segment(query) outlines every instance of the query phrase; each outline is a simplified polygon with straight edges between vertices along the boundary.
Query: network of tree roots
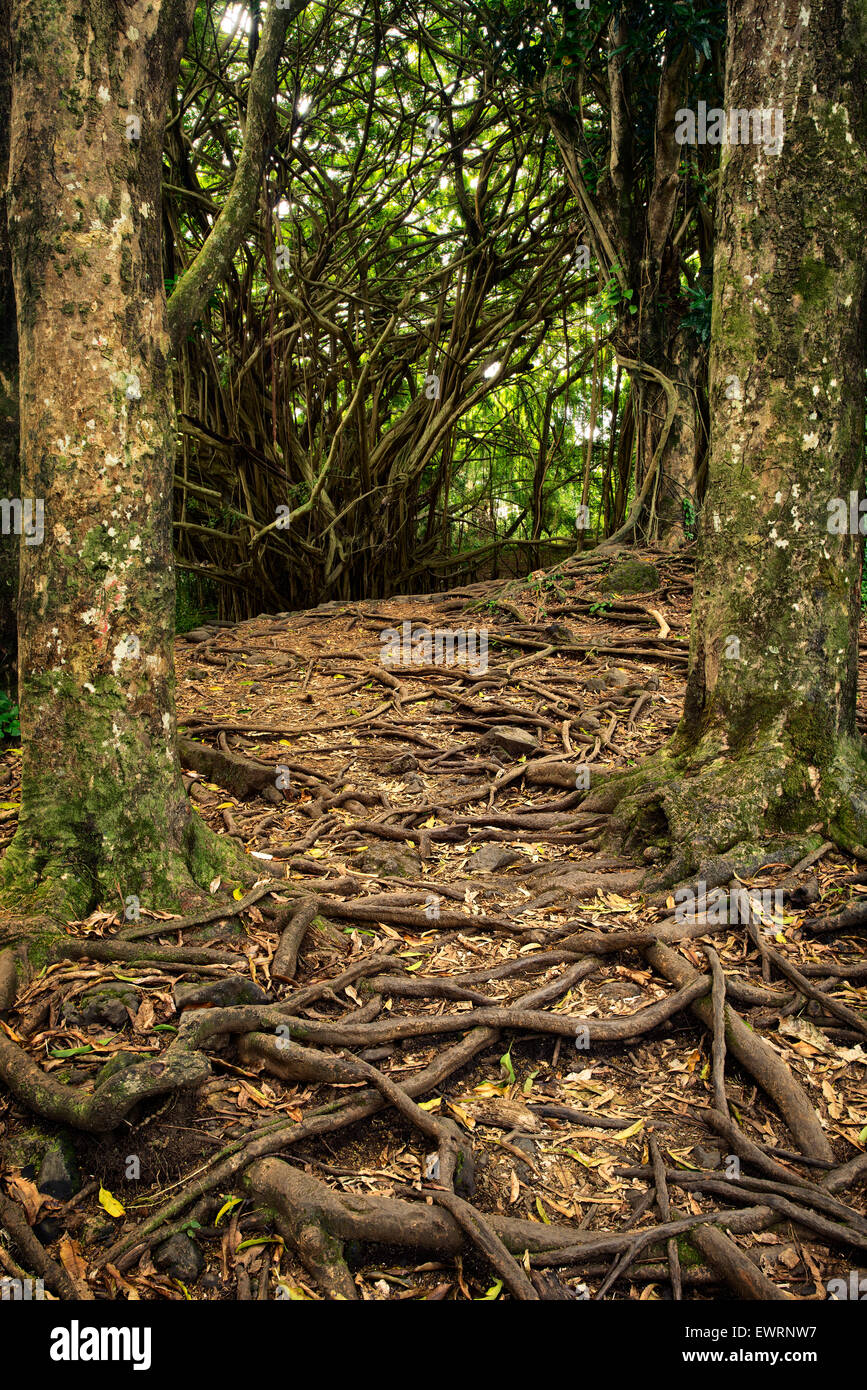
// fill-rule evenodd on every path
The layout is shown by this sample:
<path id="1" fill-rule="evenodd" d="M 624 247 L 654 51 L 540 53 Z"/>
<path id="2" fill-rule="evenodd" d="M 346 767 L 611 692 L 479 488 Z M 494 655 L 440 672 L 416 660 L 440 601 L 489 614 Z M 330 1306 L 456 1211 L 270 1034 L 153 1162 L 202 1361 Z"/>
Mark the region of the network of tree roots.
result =
<path id="1" fill-rule="evenodd" d="M 860 935 L 867 917 L 858 862 L 824 844 L 796 864 L 782 844 L 743 883 L 716 874 L 716 887 L 751 890 L 743 921 L 684 914 L 653 876 L 665 851 L 651 843 L 627 858 L 610 851 L 606 813 L 581 810 L 586 785 L 651 755 L 673 731 L 682 703 L 691 579 L 688 557 L 644 555 L 659 577 L 640 593 L 611 589 L 606 562 L 573 561 L 522 582 L 480 584 L 440 595 L 345 604 L 194 630 L 176 643 L 182 763 L 197 814 L 248 850 L 261 877 L 253 888 L 213 882 L 210 903 L 182 918 L 130 903 L 123 888 L 19 977 L 0 1019 L 0 1276 L 42 1278 L 51 1297 L 102 1299 L 817 1298 L 867 1258 L 866 968 Z M 383 665 L 383 631 L 486 631 L 487 662 Z M 3 756 L 2 842 L 14 833 L 18 761 L 13 749 Z"/>

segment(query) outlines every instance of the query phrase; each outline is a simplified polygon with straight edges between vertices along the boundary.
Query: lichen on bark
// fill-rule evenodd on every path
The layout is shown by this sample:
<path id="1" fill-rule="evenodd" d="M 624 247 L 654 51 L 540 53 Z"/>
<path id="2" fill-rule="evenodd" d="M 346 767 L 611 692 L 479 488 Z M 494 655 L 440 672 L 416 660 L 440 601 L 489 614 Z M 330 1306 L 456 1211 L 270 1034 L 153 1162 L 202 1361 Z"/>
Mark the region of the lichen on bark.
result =
<path id="1" fill-rule="evenodd" d="M 164 120 L 190 7 L 174 0 L 150 7 L 130 37 L 109 7 L 95 7 L 88 26 L 62 5 L 34 6 L 15 0 L 8 226 L 18 313 L 22 495 L 44 501 L 44 537 L 38 545 L 22 546 L 18 609 L 23 802 L 16 836 L 0 864 L 0 895 L 6 902 L 79 918 L 99 903 L 139 896 L 143 905 L 179 907 L 218 875 L 237 878 L 246 872 L 242 854 L 199 822 L 185 795 L 177 757 L 173 682 L 174 592 L 172 521 L 175 426 L 170 370 L 171 353 L 162 280 L 160 198 Z M 139 138 L 128 138 L 128 113 L 140 118 Z"/>
<path id="2" fill-rule="evenodd" d="M 711 856 L 782 834 L 806 844 L 819 833 L 847 848 L 867 843 L 867 758 L 855 724 L 862 536 L 848 526 L 839 532 L 829 525 L 833 501 L 863 492 L 865 244 L 867 237 L 867 115 L 863 69 L 854 61 L 865 41 L 863 9 L 847 0 L 840 16 L 821 6 L 805 7 L 794 22 L 755 0 L 730 5 L 726 108 L 783 108 L 786 134 L 778 156 L 758 145 L 732 145 L 724 149 L 720 178 L 710 365 L 711 441 L 708 489 L 702 517 L 693 600 L 690 663 L 683 717 L 670 745 L 641 769 L 610 781 L 584 801 L 584 809 L 615 808 L 614 832 L 633 844 L 668 845 L 672 872 L 692 873 Z M 811 169 L 810 198 L 804 199 L 803 169 Z"/>

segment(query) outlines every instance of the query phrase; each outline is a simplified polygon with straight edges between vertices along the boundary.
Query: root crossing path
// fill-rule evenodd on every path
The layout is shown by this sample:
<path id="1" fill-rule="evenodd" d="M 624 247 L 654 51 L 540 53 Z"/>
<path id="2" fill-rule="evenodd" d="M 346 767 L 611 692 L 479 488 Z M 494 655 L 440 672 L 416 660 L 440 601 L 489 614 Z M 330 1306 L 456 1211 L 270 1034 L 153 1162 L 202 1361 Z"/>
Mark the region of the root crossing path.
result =
<path id="1" fill-rule="evenodd" d="M 798 860 L 775 844 L 751 872 L 717 861 L 705 880 L 660 889 L 661 846 L 612 853 L 605 813 L 581 810 L 588 791 L 657 751 L 678 722 L 686 674 L 690 559 L 645 554 L 630 579 L 617 554 L 513 581 L 203 626 L 177 639 L 181 766 L 196 814 L 247 852 L 247 880 L 212 882 L 208 901 L 181 918 L 119 890 L 82 921 L 50 925 L 0 917 L 0 1276 L 41 1279 L 55 1298 L 346 1299 L 824 1298 L 867 1258 L 867 965 L 863 951 L 865 872 L 826 843 Z M 14 749 L 1 762 L 0 846 L 14 833 L 18 774 Z"/>

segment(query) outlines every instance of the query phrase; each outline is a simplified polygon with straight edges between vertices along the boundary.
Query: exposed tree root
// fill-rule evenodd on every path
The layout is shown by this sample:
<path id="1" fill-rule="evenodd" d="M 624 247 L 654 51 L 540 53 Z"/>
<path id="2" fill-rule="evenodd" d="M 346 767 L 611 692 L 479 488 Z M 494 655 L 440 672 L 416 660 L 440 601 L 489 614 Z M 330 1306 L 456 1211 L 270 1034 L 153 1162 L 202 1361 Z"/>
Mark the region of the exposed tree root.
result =
<path id="1" fill-rule="evenodd" d="M 73 1278 L 68 1272 L 48 1255 L 26 1221 L 19 1207 L 0 1193 L 0 1223 L 8 1232 L 29 1268 L 35 1272 L 58 1297 L 64 1300 L 94 1300 L 93 1292 L 79 1279 Z"/>
<path id="2" fill-rule="evenodd" d="M 582 811 L 610 816 L 599 842 L 604 850 L 626 854 L 646 851 L 667 856 L 664 870 L 646 880 L 646 889 L 666 888 L 698 876 L 711 888 L 737 874 L 748 874 L 775 858 L 792 860 L 816 850 L 826 838 L 843 850 L 859 850 L 867 839 L 867 761 L 858 741 L 841 739 L 824 774 L 800 761 L 785 739 L 765 741 L 735 753 L 710 741 L 691 747 L 682 733 L 637 768 L 605 778 L 581 803 Z"/>
<path id="3" fill-rule="evenodd" d="M 138 1103 L 147 1099 L 197 1086 L 210 1074 L 209 1063 L 201 1054 L 189 1053 L 170 1058 L 149 1059 L 115 1072 L 91 1092 L 60 1084 L 43 1071 L 17 1045 L 0 1030 L 0 1076 L 7 1088 L 36 1115 L 51 1121 L 67 1124 L 86 1132 L 103 1133 L 115 1128 Z"/>
<path id="4" fill-rule="evenodd" d="M 463 1252 L 466 1242 L 465 1228 L 450 1209 L 437 1205 L 335 1192 L 322 1182 L 276 1158 L 265 1158 L 252 1165 L 245 1180 L 258 1203 L 275 1212 L 279 1231 L 297 1250 L 309 1271 L 329 1296 L 357 1297 L 348 1291 L 349 1274 L 341 1244 L 351 1240 L 413 1248 L 447 1259 Z M 567 1227 L 490 1214 L 484 1220 L 511 1255 L 557 1250 L 580 1239 L 593 1246 L 594 1236 Z"/>
<path id="5" fill-rule="evenodd" d="M 574 763 L 595 760 L 635 701 L 621 671 L 615 701 L 580 667 L 580 680 L 600 692 L 594 714 L 570 699 L 558 668 L 542 676 L 546 650 L 575 653 L 595 671 L 592 642 L 545 643 L 518 623 L 519 660 L 478 678 L 430 669 L 386 681 L 394 724 L 379 706 L 362 720 L 376 760 L 386 736 L 412 748 L 412 800 L 390 782 L 367 787 L 340 761 L 328 773 L 296 758 L 297 805 L 290 792 L 277 812 L 200 797 L 205 814 L 223 814 L 229 833 L 287 863 L 291 879 L 261 878 L 268 868 L 219 839 L 228 856 L 218 899 L 207 891 L 213 858 L 184 864 L 176 917 L 148 916 L 162 901 L 142 893 L 140 921 L 120 921 L 125 882 L 85 919 L 0 913 L 0 1080 L 27 1110 L 50 1123 L 101 1136 L 122 1125 L 120 1143 L 144 1154 L 175 1094 L 207 1082 L 193 1123 L 185 1125 L 187 1101 L 165 1123 L 174 1134 L 224 1135 L 223 1114 L 235 1114 L 235 1138 L 190 1142 L 195 1158 L 153 1171 L 146 1217 L 90 1261 L 89 1286 L 97 1288 L 108 1266 L 130 1275 L 151 1246 L 199 1221 L 197 1240 L 233 1246 L 263 1219 L 246 1208 L 218 1228 L 206 1225 L 231 1189 L 242 1186 L 275 1215 L 287 1252 L 263 1257 L 258 1296 L 269 1296 L 269 1270 L 297 1254 L 328 1299 L 358 1298 L 348 1240 L 402 1246 L 446 1259 L 472 1251 L 517 1300 L 573 1296 L 560 1276 L 597 1277 L 596 1298 L 652 1275 L 670 1283 L 676 1297 L 698 1280 L 722 1281 L 737 1297 L 781 1297 L 780 1288 L 729 1238 L 788 1223 L 832 1249 L 867 1249 L 867 1221 L 842 1195 L 862 1177 L 867 1160 L 836 1166 L 829 1139 L 845 1144 L 853 1131 L 822 1124 L 808 1092 L 818 1072 L 801 1079 L 755 1029 L 806 1006 L 824 1042 L 867 1034 L 860 1012 L 832 996 L 837 980 L 860 980 L 856 964 L 775 948 L 748 922 L 743 960 L 728 922 L 662 917 L 668 886 L 699 875 L 710 889 L 762 864 L 806 856 L 781 882 L 797 882 L 795 910 L 817 900 L 825 882 L 802 873 L 827 850 L 845 816 L 812 790 L 793 819 L 804 781 L 749 766 L 736 804 L 729 785 L 742 767 L 722 750 L 702 764 L 668 751 L 613 777 L 594 769 L 592 794 L 579 804 Z M 504 1217 L 505 1200 L 546 1201 L 555 1130 L 572 1124 L 589 1133 L 580 1148 L 632 1156 L 608 1231 Z M 572 1088 L 575 1070 L 617 1086 L 620 1043 L 667 1065 L 692 1014 L 709 1035 L 709 1082 L 691 1074 L 679 1115 L 667 1106 L 662 1121 L 633 1094 L 600 1111 Z M 331 1141 L 373 1142 L 364 1122 L 387 1110 L 409 1178 L 392 1199 L 336 1190 L 282 1161 L 291 1151 L 351 1179 Z M 704 1122 L 744 1164 L 743 1176 L 666 1167 L 665 1148 Z M 202 768 L 221 786 L 236 765 L 238 797 L 271 786 L 272 768 L 232 751 L 224 732 L 218 749 L 201 754 Z M 79 1000 L 112 988 L 117 978 L 135 997 L 108 1040 L 97 1023 L 80 1023 Z M 448 699 L 450 744 L 445 750 L 416 730 L 412 705 L 434 691 Z M 800 1155 L 760 1144 L 767 1108 L 743 1083 L 740 1067 L 776 1107 Z M 504 744 L 536 739 L 533 757 L 488 758 L 479 737 L 493 727 Z M 563 1201 L 593 1202 L 600 1175 L 582 1162 Z M 678 1187 L 698 1195 L 704 1209 L 680 1216 L 670 1196 Z M 707 1262 L 700 1276 L 678 1252 L 679 1235 Z M 531 709 L 513 704 L 513 689 L 530 689 L 546 702 Z M 476 1166 L 486 1175 L 484 1211 L 473 1205 Z M 128 1062 L 126 1028 L 151 1055 Z M 239 1260 L 236 1297 L 250 1297 L 252 1282 Z M 491 1215 L 489 1174 L 498 1174 L 500 1212 Z M 456 1073 L 475 1063 L 465 1096 Z M 444 795 L 435 777 L 462 775 Z M 861 924 L 857 906 L 834 926 Z M 364 662 L 355 688 L 363 690 L 372 673 Z M 710 829 L 699 842 L 692 833 L 702 817 Z M 101 1074 L 99 1053 L 119 1057 Z M 649 1112 L 658 1134 L 636 1126 Z M 450 746 L 462 722 L 467 742 Z M 211 929 L 228 940 L 206 945 Z"/>
<path id="6" fill-rule="evenodd" d="M 759 1270 L 755 1264 L 717 1225 L 696 1226 L 690 1233 L 690 1240 L 736 1295 L 746 1300 L 790 1301 L 792 1296 L 779 1288 Z M 679 1215 L 677 1208 L 673 1208 L 674 1216 Z"/>
<path id="7" fill-rule="evenodd" d="M 785 1063 L 742 1019 L 730 1006 L 726 1005 L 726 1043 L 729 1050 L 774 1101 L 803 1152 L 810 1157 L 832 1160 L 834 1155 L 813 1106 Z M 644 951 L 645 959 L 667 979 L 681 989 L 700 976 L 688 962 L 666 945 L 660 943 Z M 693 1001 L 690 1007 L 707 1027 L 713 1027 L 713 1006 L 705 996 Z"/>
<path id="8" fill-rule="evenodd" d="M 379 1093 L 362 1092 L 340 1105 L 330 1106 L 322 1113 L 315 1113 L 300 1123 L 290 1120 L 279 1120 L 254 1131 L 217 1154 L 208 1166 L 206 1173 L 184 1184 L 182 1193 L 174 1198 L 134 1231 L 126 1235 L 99 1260 L 98 1266 L 113 1261 L 135 1245 L 143 1242 L 152 1243 L 163 1226 L 201 1196 L 235 1179 L 258 1158 L 269 1155 L 314 1136 L 334 1133 L 369 1117 L 384 1108 L 386 1103 Z M 498 1032 L 478 1027 L 437 1057 L 431 1064 L 405 1082 L 403 1088 L 410 1096 L 424 1095 L 498 1039 Z"/>

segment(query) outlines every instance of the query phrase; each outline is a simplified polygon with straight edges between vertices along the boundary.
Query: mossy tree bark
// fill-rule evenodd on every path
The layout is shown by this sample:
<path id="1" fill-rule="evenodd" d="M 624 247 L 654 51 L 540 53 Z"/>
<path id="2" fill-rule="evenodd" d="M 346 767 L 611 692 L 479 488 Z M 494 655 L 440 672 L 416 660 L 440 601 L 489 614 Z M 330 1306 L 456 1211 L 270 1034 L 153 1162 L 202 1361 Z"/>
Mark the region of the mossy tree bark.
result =
<path id="1" fill-rule="evenodd" d="M 726 108 L 783 108 L 786 134 L 778 157 L 753 143 L 725 147 L 719 190 L 710 371 L 711 451 L 693 603 L 690 668 L 683 718 L 670 747 L 652 764 L 601 791 L 595 801 L 618 802 L 618 829 L 672 845 L 677 871 L 691 872 L 718 852 L 756 844 L 771 832 L 802 838 L 818 832 L 845 847 L 867 841 L 867 759 L 855 725 L 862 537 L 850 530 L 850 497 L 863 492 L 865 257 L 867 234 L 867 121 L 863 64 L 867 19 L 859 0 L 822 0 L 789 10 L 757 0 L 730 0 Z M 845 504 L 843 529 L 833 527 Z"/>
<path id="2" fill-rule="evenodd" d="M 216 875 L 239 870 L 237 851 L 207 830 L 192 813 L 184 793 L 175 746 L 173 670 L 174 592 L 171 513 L 175 428 L 161 253 L 160 189 L 164 118 L 193 9 L 193 0 L 84 8 L 12 0 L 13 67 L 8 218 L 18 319 L 22 496 L 44 500 L 44 539 L 21 549 L 18 620 L 23 776 L 19 829 L 0 866 L 0 887 L 6 900 L 79 917 L 96 903 L 139 895 L 143 903 L 178 904 Z"/>
<path id="3" fill-rule="evenodd" d="M 11 256 L 5 218 L 0 211 L 0 496 L 9 500 L 20 496 L 18 453 L 18 361 L 14 295 L 11 268 Z M 13 535 L 0 536 L 0 691 L 14 696 L 17 643 L 15 611 L 18 577 L 18 539 Z M 0 0 L 0 170 L 3 178 L 8 167 L 12 50 L 9 20 L 11 0 Z"/>

